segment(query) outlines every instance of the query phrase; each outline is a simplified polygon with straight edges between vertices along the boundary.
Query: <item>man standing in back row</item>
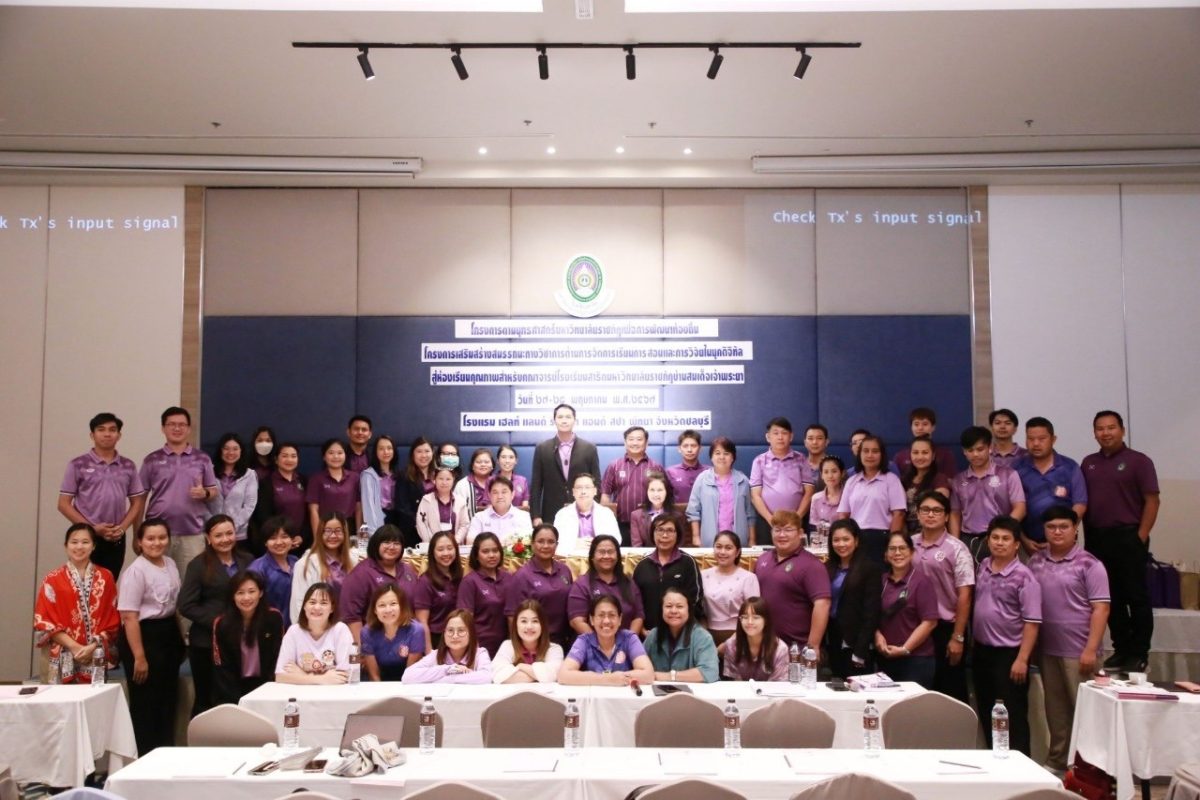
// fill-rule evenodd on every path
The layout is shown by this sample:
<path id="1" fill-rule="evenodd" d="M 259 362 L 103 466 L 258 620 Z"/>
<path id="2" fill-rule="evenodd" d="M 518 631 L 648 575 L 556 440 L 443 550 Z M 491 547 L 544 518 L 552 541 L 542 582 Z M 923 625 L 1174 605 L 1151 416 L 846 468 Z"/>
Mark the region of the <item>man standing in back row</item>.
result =
<path id="1" fill-rule="evenodd" d="M 562 403 L 554 407 L 553 418 L 557 434 L 536 446 L 533 458 L 529 501 L 533 524 L 553 523 L 556 513 L 564 506 L 575 502 L 571 490 L 576 474 L 590 474 L 598 483 L 600 472 L 598 453 L 595 445 L 576 436 L 573 431 L 576 423 L 576 411 L 570 404 Z"/>
<path id="2" fill-rule="evenodd" d="M 1154 624 L 1146 577 L 1146 564 L 1149 553 L 1149 537 L 1160 507 L 1159 489 L 1155 467 L 1150 458 L 1124 445 L 1125 431 L 1121 414 L 1105 409 L 1094 416 L 1093 431 L 1101 450 L 1084 458 L 1081 468 L 1087 486 L 1089 502 L 1085 519 L 1085 549 L 1096 556 L 1106 568 L 1111 595 L 1111 609 L 1108 621 L 1114 654 L 1104 662 L 1106 668 L 1132 671 L 1145 671 Z"/>

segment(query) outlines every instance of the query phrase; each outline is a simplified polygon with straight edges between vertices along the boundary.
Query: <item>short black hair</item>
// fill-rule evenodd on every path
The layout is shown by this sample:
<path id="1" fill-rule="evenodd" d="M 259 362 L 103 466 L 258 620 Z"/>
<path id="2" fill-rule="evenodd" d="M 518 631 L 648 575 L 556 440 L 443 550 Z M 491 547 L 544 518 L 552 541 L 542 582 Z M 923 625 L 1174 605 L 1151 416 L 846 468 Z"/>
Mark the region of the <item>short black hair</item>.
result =
<path id="1" fill-rule="evenodd" d="M 791 422 L 786 417 L 778 416 L 768 421 L 764 429 L 767 433 L 773 427 L 778 427 L 782 428 L 790 433 L 794 431 Z"/>
<path id="2" fill-rule="evenodd" d="M 829 436 L 829 431 L 825 425 L 818 423 L 810 423 L 805 430 L 805 434 L 812 430 L 819 430 L 828 440 Z"/>
<path id="3" fill-rule="evenodd" d="M 693 429 L 689 429 L 682 432 L 679 436 L 677 442 L 678 444 L 682 444 L 685 439 L 694 439 L 698 446 L 702 444 L 701 434 Z"/>
<path id="4" fill-rule="evenodd" d="M 123 429 L 123 421 L 114 414 L 110 412 L 101 412 L 94 416 L 89 422 L 89 428 L 94 433 L 99 426 L 111 423 L 115 423 L 116 427 L 119 432 Z"/>
<path id="5" fill-rule="evenodd" d="M 851 432 L 850 437 L 851 441 L 855 436 L 861 435 L 868 436 L 872 435 L 870 430 L 863 428 L 858 428 Z"/>
<path id="6" fill-rule="evenodd" d="M 989 534 L 994 530 L 1001 529 L 1010 532 L 1019 542 L 1022 530 L 1021 523 L 1013 517 L 1006 515 L 996 515 L 989 523 L 987 527 L 987 533 Z"/>
<path id="7" fill-rule="evenodd" d="M 932 425 L 937 426 L 937 415 L 935 410 L 929 407 L 916 407 L 911 410 L 909 414 L 909 421 L 910 423 L 918 419 L 923 419 L 928 420 Z"/>
<path id="8" fill-rule="evenodd" d="M 960 445 L 964 450 L 974 447 L 981 441 L 990 446 L 993 440 L 993 436 L 988 428 L 981 426 L 970 426 L 965 428 L 960 436 Z"/>
<path id="9" fill-rule="evenodd" d="M 728 452 L 736 462 L 736 445 L 729 437 L 723 436 L 718 436 L 710 443 L 709 454 L 710 460 L 715 449 L 720 448 Z"/>
<path id="10" fill-rule="evenodd" d="M 1079 523 L 1079 517 L 1073 508 L 1063 505 L 1054 505 L 1049 508 L 1042 514 L 1041 521 L 1044 523 L 1056 520 L 1064 519 L 1069 520 L 1076 525 Z"/>
<path id="11" fill-rule="evenodd" d="M 373 429 L 374 428 L 372 420 L 368 416 L 360 414 L 354 414 L 349 420 L 347 424 L 347 430 L 357 421 L 365 422 L 369 428 Z"/>
<path id="12" fill-rule="evenodd" d="M 988 418 L 989 425 L 993 424 L 995 420 L 998 416 L 1006 416 L 1011 420 L 1014 426 L 1019 425 L 1019 420 L 1016 414 L 1011 410 L 1007 408 L 998 408 L 989 413 Z"/>
<path id="13" fill-rule="evenodd" d="M 644 427 L 636 425 L 626 428 L 622 435 L 623 440 L 628 438 L 633 433 L 640 431 L 647 440 L 649 439 L 648 432 Z"/>
<path id="14" fill-rule="evenodd" d="M 161 425 L 165 426 L 169 417 L 179 415 L 184 415 L 189 426 L 191 425 L 191 417 L 190 412 L 183 408 L 178 406 L 171 406 L 162 412 L 161 417 Z"/>
<path id="15" fill-rule="evenodd" d="M 925 500 L 933 500 L 939 504 L 947 514 L 951 509 L 951 504 L 949 499 L 940 492 L 933 490 L 926 490 L 918 494 L 914 501 L 914 505 L 919 507 Z"/>
<path id="16" fill-rule="evenodd" d="M 378 561 L 381 545 L 387 542 L 398 542 L 403 544 L 404 539 L 402 531 L 396 526 L 391 524 L 385 524 L 378 529 L 369 538 L 367 556 L 374 561 Z"/>
<path id="17" fill-rule="evenodd" d="M 1041 427 L 1047 429 L 1052 436 L 1055 434 L 1054 426 L 1047 418 L 1039 416 L 1035 416 L 1026 421 L 1025 427 L 1027 432 L 1031 428 Z"/>
<path id="18" fill-rule="evenodd" d="M 1108 416 L 1114 417 L 1117 421 L 1119 427 L 1123 430 L 1125 426 L 1122 415 L 1118 412 L 1107 408 L 1096 413 L 1093 419 L 1093 427 L 1102 418 Z"/>
<path id="19" fill-rule="evenodd" d="M 571 405 L 564 402 L 555 406 L 552 412 L 552 418 L 557 416 L 557 412 L 561 409 L 568 409 L 571 413 L 573 417 L 577 417 L 576 409 Z"/>

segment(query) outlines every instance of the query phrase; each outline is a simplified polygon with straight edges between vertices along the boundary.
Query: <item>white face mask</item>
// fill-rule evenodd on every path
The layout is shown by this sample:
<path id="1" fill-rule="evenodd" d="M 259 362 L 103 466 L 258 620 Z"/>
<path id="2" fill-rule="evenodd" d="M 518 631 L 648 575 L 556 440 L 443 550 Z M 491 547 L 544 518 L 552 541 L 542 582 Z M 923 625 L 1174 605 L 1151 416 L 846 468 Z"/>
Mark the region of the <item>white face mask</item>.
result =
<path id="1" fill-rule="evenodd" d="M 254 447 L 257 454 L 264 457 L 269 455 L 272 451 L 274 446 L 273 442 L 267 441 L 258 441 L 260 442 L 255 442 Z"/>

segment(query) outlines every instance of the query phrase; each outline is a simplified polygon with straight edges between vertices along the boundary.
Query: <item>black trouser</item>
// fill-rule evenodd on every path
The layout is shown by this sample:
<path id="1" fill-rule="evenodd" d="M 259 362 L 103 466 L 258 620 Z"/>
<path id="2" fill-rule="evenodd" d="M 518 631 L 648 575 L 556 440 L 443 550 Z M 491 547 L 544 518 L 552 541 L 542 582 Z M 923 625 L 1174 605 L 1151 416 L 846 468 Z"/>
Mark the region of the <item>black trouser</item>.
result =
<path id="1" fill-rule="evenodd" d="M 1085 549 L 1094 555 L 1104 564 L 1108 576 L 1111 599 L 1111 608 L 1108 622 L 1113 648 L 1118 655 L 1146 660 L 1150 650 L 1154 621 L 1146 579 L 1146 566 L 1150 544 L 1142 542 L 1137 534 L 1138 526 L 1131 525 L 1108 528 L 1086 528 Z"/>
<path id="2" fill-rule="evenodd" d="M 122 629 L 118 641 L 119 657 L 126 676 L 131 717 L 139 755 L 144 756 L 156 747 L 175 745 L 175 717 L 180 666 L 184 652 L 184 644 L 174 615 L 164 619 L 142 620 L 140 626 L 143 649 L 148 666 L 148 675 L 143 683 L 134 682 L 134 658 Z"/>
<path id="3" fill-rule="evenodd" d="M 864 529 L 860 529 L 859 546 L 868 561 L 882 565 L 886 568 L 889 566 L 886 561 L 886 549 L 890 536 L 890 531 L 886 529 Z"/>
<path id="4" fill-rule="evenodd" d="M 963 656 L 956 665 L 950 665 L 947 654 L 948 647 L 953 635 L 954 623 L 942 620 L 938 622 L 931 636 L 935 651 L 935 667 L 933 689 L 968 704 L 969 700 L 966 676 L 966 649 L 964 644 Z"/>
<path id="5" fill-rule="evenodd" d="M 194 624 L 189 632 L 188 659 L 193 681 L 194 697 L 191 712 L 192 719 L 213 706 L 212 698 L 213 694 L 213 652 L 211 647 L 200 647 L 195 644 L 198 634 L 203 633 L 203 637 L 211 641 L 211 632 L 201 632 Z"/>
<path id="6" fill-rule="evenodd" d="M 968 548 L 977 567 L 983 559 L 989 555 L 989 550 L 987 544 L 987 533 L 974 533 L 962 532 L 960 539 Z"/>
<path id="7" fill-rule="evenodd" d="M 770 521 L 756 514 L 755 519 L 755 542 L 756 546 L 769 546 L 773 544 L 772 527 Z"/>
<path id="8" fill-rule="evenodd" d="M 112 542 L 97 535 L 95 539 L 95 548 L 90 559 L 93 563 L 109 570 L 113 575 L 114 579 L 118 578 L 124 563 L 126 550 L 126 539 L 123 533 L 118 541 Z"/>
<path id="9" fill-rule="evenodd" d="M 868 674 L 874 672 L 873 663 L 873 655 L 870 651 L 866 655 L 866 663 L 861 667 L 853 664 L 852 660 L 853 650 L 842 646 L 844 639 L 836 618 L 830 617 L 826 633 L 825 650 L 830 670 L 834 676 L 844 679 L 854 675 Z"/>
<path id="10" fill-rule="evenodd" d="M 631 546 L 631 523 L 618 521 L 618 526 L 621 539 L 621 546 L 626 548 Z"/>
<path id="11" fill-rule="evenodd" d="M 1010 671 L 1019 651 L 1019 647 L 996 647 L 976 643 L 974 647 L 972 672 L 974 679 L 978 714 L 989 748 L 992 743 L 991 714 L 995 700 L 1002 700 L 1009 714 L 1010 748 L 1030 756 L 1030 732 L 1028 720 L 1028 674 L 1025 683 L 1017 684 L 1010 679 Z"/>

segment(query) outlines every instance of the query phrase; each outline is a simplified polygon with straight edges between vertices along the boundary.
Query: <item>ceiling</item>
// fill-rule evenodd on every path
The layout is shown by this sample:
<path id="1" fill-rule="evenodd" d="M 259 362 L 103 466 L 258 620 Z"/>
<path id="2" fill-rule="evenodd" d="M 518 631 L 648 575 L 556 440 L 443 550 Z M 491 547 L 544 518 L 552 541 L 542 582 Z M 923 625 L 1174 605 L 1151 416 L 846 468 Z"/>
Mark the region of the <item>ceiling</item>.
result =
<path id="1" fill-rule="evenodd" d="M 31 151 L 329 157 L 420 157 L 424 168 L 415 178 L 225 175 L 184 176 L 185 182 L 213 185 L 590 186 L 731 186 L 936 184 L 1200 179 L 1200 9 L 1193 4 L 1171 8 L 814 13 L 627 13 L 621 0 L 595 0 L 594 20 L 577 20 L 573 0 L 544 0 L 535 13 L 224 10 L 0 6 L 0 151 Z M 374 50 L 369 54 L 377 79 L 364 81 L 353 50 L 302 50 L 290 46 L 294 40 L 426 42 L 862 41 L 861 50 L 817 50 L 804 81 L 791 77 L 798 58 L 793 50 L 728 50 L 716 81 L 705 78 L 711 56 L 706 50 L 638 50 L 636 80 L 626 80 L 621 50 L 551 50 L 549 80 L 539 80 L 534 50 L 465 51 L 469 80 L 459 81 L 444 50 Z M 1184 150 L 1181 166 L 1060 169 L 1046 152 Z M 880 156 L 890 168 L 840 169 L 814 174 L 757 174 L 752 156 Z M 0 182 L 79 182 L 83 173 L 0 169 Z M 89 174 L 88 182 L 179 182 L 179 175 Z M 912 155 L 965 154 L 954 172 L 913 165 Z M 1018 153 L 1020 169 L 988 167 L 977 154 Z"/>

